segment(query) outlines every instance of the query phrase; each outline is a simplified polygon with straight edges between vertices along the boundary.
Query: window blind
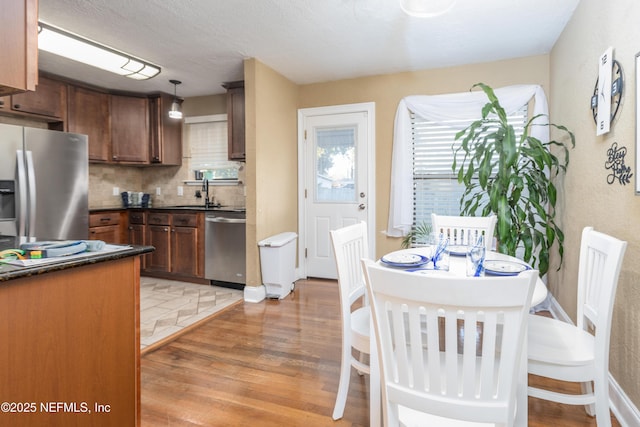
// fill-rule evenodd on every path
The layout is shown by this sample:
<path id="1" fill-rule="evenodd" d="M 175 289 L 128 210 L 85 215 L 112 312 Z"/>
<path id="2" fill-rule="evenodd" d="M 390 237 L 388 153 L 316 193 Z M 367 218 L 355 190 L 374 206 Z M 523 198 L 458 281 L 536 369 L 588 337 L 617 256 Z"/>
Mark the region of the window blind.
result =
<path id="1" fill-rule="evenodd" d="M 237 163 L 228 160 L 227 120 L 226 115 L 219 115 L 187 118 L 185 121 L 187 137 L 190 149 L 191 167 L 194 170 L 198 170 L 211 171 L 210 178 L 237 178 Z"/>
<path id="2" fill-rule="evenodd" d="M 431 224 L 431 213 L 456 216 L 460 214 L 460 201 L 465 189 L 464 185 L 457 182 L 457 175 L 452 169 L 455 149 L 459 147 L 460 142 L 455 140 L 455 133 L 469 126 L 474 120 L 451 120 L 438 123 L 423 119 L 412 113 L 411 117 L 413 150 L 413 190 L 414 194 L 413 213 L 413 225 Z M 527 119 L 527 104 L 508 117 L 508 121 L 513 126 L 518 137 L 522 135 Z"/>

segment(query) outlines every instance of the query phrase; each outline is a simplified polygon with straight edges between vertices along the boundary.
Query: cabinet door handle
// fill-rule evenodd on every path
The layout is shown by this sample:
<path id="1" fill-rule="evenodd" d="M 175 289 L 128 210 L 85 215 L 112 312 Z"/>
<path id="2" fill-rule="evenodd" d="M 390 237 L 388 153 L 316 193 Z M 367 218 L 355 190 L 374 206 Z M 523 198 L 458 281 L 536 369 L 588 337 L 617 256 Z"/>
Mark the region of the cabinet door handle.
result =
<path id="1" fill-rule="evenodd" d="M 19 104 L 14 104 L 13 108 L 16 109 L 20 109 L 21 107 L 21 105 Z"/>

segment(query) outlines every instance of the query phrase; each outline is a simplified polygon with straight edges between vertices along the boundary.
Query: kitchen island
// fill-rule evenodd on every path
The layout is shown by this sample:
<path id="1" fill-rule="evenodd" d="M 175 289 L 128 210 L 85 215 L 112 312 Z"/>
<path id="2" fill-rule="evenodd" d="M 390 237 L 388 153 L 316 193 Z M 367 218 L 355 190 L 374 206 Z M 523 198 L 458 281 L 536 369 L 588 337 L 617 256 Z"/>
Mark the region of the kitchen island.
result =
<path id="1" fill-rule="evenodd" d="M 86 253 L 81 256 L 62 257 L 51 263 L 23 266 L 0 264 L 0 330 L 2 378 L 0 385 L 0 425 L 23 426 L 134 426 L 140 424 L 140 374 L 139 307 L 140 255 L 153 251 L 151 246 L 123 246 L 110 251 Z M 0 248 L 17 247 L 17 242 L 0 235 Z"/>

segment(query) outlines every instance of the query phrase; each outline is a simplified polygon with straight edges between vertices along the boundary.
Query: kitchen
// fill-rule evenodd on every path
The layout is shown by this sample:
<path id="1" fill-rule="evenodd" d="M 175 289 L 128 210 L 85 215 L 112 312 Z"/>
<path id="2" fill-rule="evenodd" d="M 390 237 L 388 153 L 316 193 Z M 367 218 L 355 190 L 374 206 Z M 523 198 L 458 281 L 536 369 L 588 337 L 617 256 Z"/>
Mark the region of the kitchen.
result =
<path id="1" fill-rule="evenodd" d="M 553 116 L 577 131 L 578 147 L 572 153 L 572 162 L 565 184 L 570 190 L 563 211 L 569 224 L 566 253 L 577 251 L 579 230 L 585 223 L 592 223 L 620 236 L 638 236 L 638 226 L 630 219 L 636 217 L 640 208 L 632 190 L 627 187 L 606 185 L 601 172 L 604 153 L 614 139 L 628 147 L 635 146 L 635 129 L 632 124 L 635 100 L 629 95 L 615 131 L 606 137 L 595 138 L 588 105 L 597 73 L 595 58 L 609 45 L 613 45 L 628 74 L 628 95 L 633 92 L 633 59 L 638 50 L 639 30 L 632 23 L 640 14 L 637 6 L 613 2 L 604 9 L 584 0 L 554 47 L 546 52 L 512 59 L 499 59 L 489 56 L 472 64 L 414 71 L 395 71 L 390 74 L 347 78 L 336 78 L 326 82 L 298 82 L 259 57 L 251 57 L 243 61 L 243 70 L 232 78 L 214 82 L 217 87 L 224 81 L 244 80 L 247 100 L 247 160 L 244 172 L 247 216 L 247 285 L 257 286 L 261 283 L 257 242 L 272 234 L 297 229 L 297 135 L 295 116 L 299 108 L 376 101 L 376 169 L 377 179 L 376 230 L 385 230 L 388 211 L 389 176 L 393 114 L 402 96 L 419 93 L 446 93 L 467 91 L 474 82 L 483 81 L 498 86 L 528 82 L 541 83 L 546 89 Z M 191 204 L 193 200 L 183 202 L 190 194 L 189 187 L 184 186 L 184 197 L 177 196 L 177 188 L 192 177 L 192 171 L 173 166 L 149 168 L 137 168 L 113 166 L 92 166 L 91 191 L 98 208 L 118 205 L 113 189 L 149 192 L 155 205 L 161 200 L 169 204 Z M 612 374 L 633 402 L 639 402 L 640 373 L 636 369 L 638 316 L 636 312 L 638 268 L 625 262 L 617 303 L 617 318 L 612 340 Z M 184 82 L 177 94 L 187 97 L 183 104 L 185 115 L 221 114 L 226 111 L 223 89 L 216 95 L 186 96 L 187 79 L 180 75 L 163 77 L 167 94 L 173 90 L 167 78 L 180 78 Z M 575 289 L 558 283 L 574 281 L 577 268 L 570 260 L 563 271 L 550 273 L 551 290 L 568 310 L 572 311 Z M 377 256 L 397 248 L 398 241 L 380 234 L 376 238 Z M 237 194 L 226 196 L 216 188 L 213 193 L 223 201 L 233 203 Z M 628 259 L 637 258 L 637 244 L 631 244 Z M 615 205 L 623 207 L 612 211 L 606 207 Z M 161 187 L 160 196 L 156 195 L 156 187 Z"/>

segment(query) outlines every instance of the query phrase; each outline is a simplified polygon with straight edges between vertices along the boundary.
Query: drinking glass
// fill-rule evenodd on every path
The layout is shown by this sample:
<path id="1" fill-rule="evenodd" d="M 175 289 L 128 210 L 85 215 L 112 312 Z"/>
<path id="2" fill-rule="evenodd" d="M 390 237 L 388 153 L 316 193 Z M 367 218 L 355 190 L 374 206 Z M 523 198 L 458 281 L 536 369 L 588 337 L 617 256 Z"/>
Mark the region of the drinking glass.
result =
<path id="1" fill-rule="evenodd" d="M 484 269 L 483 265 L 486 254 L 486 248 L 482 239 L 482 237 L 480 237 L 477 242 L 474 246 L 470 247 L 466 255 L 466 272 L 467 276 L 474 277 L 479 277 L 484 275 Z"/>
<path id="2" fill-rule="evenodd" d="M 449 271 L 449 259 L 450 255 L 448 247 L 449 239 L 442 235 L 441 235 L 435 239 L 436 244 L 432 258 L 434 269 L 438 270 Z"/>

